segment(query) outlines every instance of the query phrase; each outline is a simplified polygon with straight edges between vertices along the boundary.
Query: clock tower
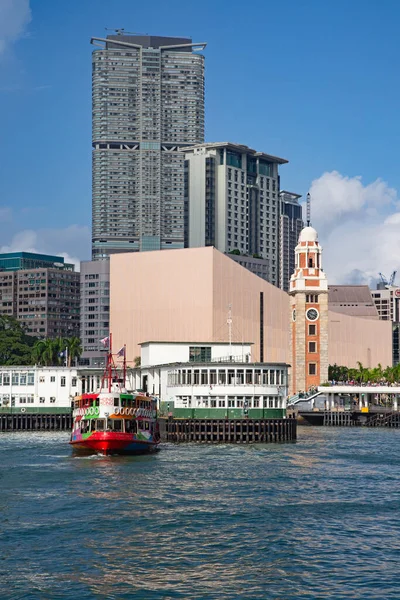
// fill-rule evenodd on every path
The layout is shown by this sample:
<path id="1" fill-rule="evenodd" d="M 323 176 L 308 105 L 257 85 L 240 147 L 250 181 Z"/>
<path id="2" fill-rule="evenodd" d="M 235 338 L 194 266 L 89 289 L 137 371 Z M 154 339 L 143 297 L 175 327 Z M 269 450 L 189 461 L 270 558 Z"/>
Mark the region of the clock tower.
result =
<path id="1" fill-rule="evenodd" d="M 312 226 L 307 226 L 301 231 L 295 251 L 295 270 L 291 277 L 289 294 L 290 298 L 291 348 L 291 392 L 295 394 L 302 391 L 307 391 L 310 387 L 317 386 L 328 379 L 328 286 L 326 276 L 322 269 L 322 251 L 318 241 L 317 231 Z"/>

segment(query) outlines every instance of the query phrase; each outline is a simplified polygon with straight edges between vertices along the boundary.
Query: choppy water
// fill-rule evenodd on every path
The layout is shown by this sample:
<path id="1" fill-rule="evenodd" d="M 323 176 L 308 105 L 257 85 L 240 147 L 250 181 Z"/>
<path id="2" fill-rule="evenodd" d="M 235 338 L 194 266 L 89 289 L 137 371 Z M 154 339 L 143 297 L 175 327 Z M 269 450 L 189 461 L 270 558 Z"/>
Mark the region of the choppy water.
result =
<path id="1" fill-rule="evenodd" d="M 399 599 L 400 536 L 400 430 L 300 428 L 298 444 L 258 446 L 227 446 L 165 445 L 156 456 L 119 458 L 74 458 L 67 443 L 68 434 L 0 434 L 0 599 L 74 599 L 281 599 Z"/>

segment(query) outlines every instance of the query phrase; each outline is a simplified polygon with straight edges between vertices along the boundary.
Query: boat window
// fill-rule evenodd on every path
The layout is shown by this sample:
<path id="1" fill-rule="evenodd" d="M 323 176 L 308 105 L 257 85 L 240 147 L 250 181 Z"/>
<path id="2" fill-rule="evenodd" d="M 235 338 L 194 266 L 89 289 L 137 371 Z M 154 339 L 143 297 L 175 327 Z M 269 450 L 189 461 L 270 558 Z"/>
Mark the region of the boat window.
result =
<path id="1" fill-rule="evenodd" d="M 116 406 L 114 407 L 119 406 L 119 399 L 120 398 L 116 397 L 114 399 L 114 406 Z"/>
<path id="2" fill-rule="evenodd" d="M 122 419 L 113 419 L 113 427 L 114 431 L 122 431 Z"/>
<path id="3" fill-rule="evenodd" d="M 128 433 L 136 433 L 137 431 L 137 422 L 134 420 L 125 420 L 125 432 Z"/>
<path id="4" fill-rule="evenodd" d="M 145 421 L 144 424 L 144 428 L 145 430 L 149 430 L 150 428 L 150 423 L 147 421 Z"/>
<path id="5" fill-rule="evenodd" d="M 104 420 L 102 419 L 97 419 L 95 422 L 95 429 L 98 431 L 104 431 Z"/>
<path id="6" fill-rule="evenodd" d="M 97 408 L 99 405 L 99 399 L 98 398 L 94 401 L 94 404 Z"/>

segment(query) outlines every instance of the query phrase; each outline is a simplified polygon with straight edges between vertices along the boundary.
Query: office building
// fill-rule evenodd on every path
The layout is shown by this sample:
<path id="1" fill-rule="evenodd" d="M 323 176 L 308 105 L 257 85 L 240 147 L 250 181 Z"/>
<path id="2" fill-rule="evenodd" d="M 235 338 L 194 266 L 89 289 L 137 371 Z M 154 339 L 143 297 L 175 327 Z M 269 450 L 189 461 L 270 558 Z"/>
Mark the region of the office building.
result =
<path id="1" fill-rule="evenodd" d="M 110 287 L 109 266 L 109 261 L 83 261 L 81 264 L 81 312 L 81 334 L 82 352 L 80 364 L 95 367 L 105 365 L 106 353 L 108 348 L 108 344 L 103 344 L 99 341 L 109 336 Z"/>
<path id="2" fill-rule="evenodd" d="M 299 237 L 301 231 L 304 226 L 302 218 L 302 208 L 299 202 L 301 195 L 296 194 L 286 191 L 279 192 L 280 206 L 280 283 L 279 287 L 288 293 L 290 278 L 295 269 L 295 250 Z"/>
<path id="3" fill-rule="evenodd" d="M 377 290 L 371 290 L 371 294 L 377 310 L 380 320 L 391 321 L 392 325 L 392 364 L 395 365 L 399 364 L 400 360 L 400 287 L 393 285 L 386 285 L 379 282 Z"/>
<path id="4" fill-rule="evenodd" d="M 64 264 L 64 259 L 60 257 L 29 253 L 10 253 L 0 255 L 0 264 L 4 270 L 0 270 L 0 314 L 14 317 L 20 321 L 28 334 L 42 338 L 70 337 L 79 335 L 80 278 L 79 273 L 75 272 L 73 265 Z M 36 268 L 26 268 L 28 265 L 36 265 Z"/>
<path id="5" fill-rule="evenodd" d="M 266 261 L 265 268 L 271 284 L 279 286 L 279 236 L 280 218 L 279 179 L 278 166 L 289 161 L 257 151 L 246 146 L 227 142 L 197 145 L 185 151 L 185 220 L 186 232 L 185 247 L 213 246 L 224 253 L 234 252 Z"/>
<path id="6" fill-rule="evenodd" d="M 113 253 L 180 248 L 184 247 L 184 155 L 178 150 L 204 141 L 204 56 L 197 53 L 206 45 L 193 43 L 191 39 L 124 34 L 121 29 L 117 34 L 91 40 L 98 48 L 93 51 L 92 60 L 93 131 L 92 256 L 93 260 L 106 259 Z"/>

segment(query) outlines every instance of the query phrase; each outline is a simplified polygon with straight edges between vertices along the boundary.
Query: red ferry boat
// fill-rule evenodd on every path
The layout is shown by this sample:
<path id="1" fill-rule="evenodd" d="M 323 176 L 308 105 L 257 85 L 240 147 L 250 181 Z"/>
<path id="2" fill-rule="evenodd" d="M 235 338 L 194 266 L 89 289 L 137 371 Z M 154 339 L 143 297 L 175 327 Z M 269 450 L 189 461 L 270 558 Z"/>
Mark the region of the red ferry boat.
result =
<path id="1" fill-rule="evenodd" d="M 160 438 L 157 420 L 157 399 L 138 392 L 128 392 L 125 387 L 126 377 L 126 350 L 124 345 L 123 352 L 123 378 L 118 374 L 111 348 L 111 333 L 106 367 L 102 379 L 100 389 L 97 393 L 85 393 L 74 398 L 73 405 L 73 422 L 70 443 L 74 450 L 106 455 L 117 454 L 127 455 L 145 453 L 153 451 L 157 448 Z M 122 356 L 120 351 L 117 356 Z"/>

